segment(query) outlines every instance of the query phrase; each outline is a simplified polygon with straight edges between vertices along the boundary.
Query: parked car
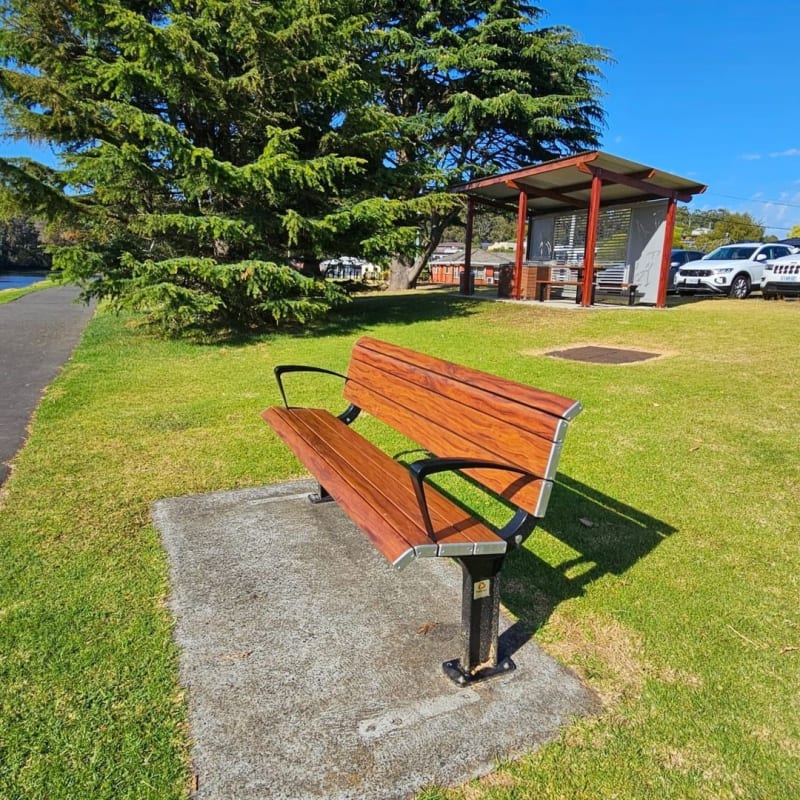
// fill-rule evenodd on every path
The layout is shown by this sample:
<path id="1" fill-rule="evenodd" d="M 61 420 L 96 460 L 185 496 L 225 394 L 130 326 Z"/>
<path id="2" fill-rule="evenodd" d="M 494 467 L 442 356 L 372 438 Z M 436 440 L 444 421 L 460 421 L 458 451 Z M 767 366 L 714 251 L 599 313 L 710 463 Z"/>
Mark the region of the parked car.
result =
<path id="1" fill-rule="evenodd" d="M 771 299 L 779 296 L 792 295 L 800 295 L 800 254 L 795 253 L 787 256 L 780 257 L 765 264 L 760 284 L 762 295 L 765 299 Z"/>
<path id="2" fill-rule="evenodd" d="M 678 270 L 682 265 L 690 261 L 701 259 L 705 255 L 701 251 L 677 249 L 672 249 L 671 256 L 668 280 L 668 292 L 675 292 L 675 281 Z"/>
<path id="3" fill-rule="evenodd" d="M 699 260 L 689 262 L 679 268 L 675 280 L 677 294 L 693 294 L 697 292 L 706 292 L 725 295 L 739 299 L 746 298 L 754 288 L 760 288 L 760 281 L 767 261 L 791 254 L 793 249 L 789 246 L 775 243 L 743 242 L 719 247 Z"/>

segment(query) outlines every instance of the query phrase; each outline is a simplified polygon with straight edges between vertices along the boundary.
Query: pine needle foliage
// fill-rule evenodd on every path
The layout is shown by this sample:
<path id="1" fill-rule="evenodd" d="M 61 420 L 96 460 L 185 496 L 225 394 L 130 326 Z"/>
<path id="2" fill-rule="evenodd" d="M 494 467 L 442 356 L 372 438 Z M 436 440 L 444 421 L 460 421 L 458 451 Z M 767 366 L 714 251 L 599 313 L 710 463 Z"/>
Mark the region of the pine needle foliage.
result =
<path id="1" fill-rule="evenodd" d="M 393 263 L 393 285 L 398 288 L 413 282 L 442 237 L 445 228 L 457 220 L 461 207 L 445 190 L 450 185 L 596 147 L 603 118 L 600 84 L 602 65 L 610 59 L 604 49 L 582 43 L 567 26 L 545 26 L 546 11 L 524 0 L 436 0 L 390 0 L 378 4 L 375 49 L 365 60 L 381 71 L 378 103 L 392 118 L 396 136 L 386 158 L 390 166 L 386 176 L 389 197 L 429 197 L 426 208 L 418 210 L 411 225 L 420 232 L 418 249 Z"/>
<path id="2" fill-rule="evenodd" d="M 110 298 L 116 307 L 144 308 L 153 322 L 168 330 L 231 324 L 253 326 L 311 319 L 346 297 L 318 280 L 318 262 L 325 254 L 364 237 L 364 224 L 373 232 L 374 201 L 364 181 L 367 152 L 337 152 L 331 145 L 331 121 L 362 101 L 356 65 L 348 53 L 353 29 L 364 29 L 365 19 L 344 14 L 339 4 L 301 0 L 279 3 L 208 0 L 169 3 L 122 0 L 13 0 L 1 3 L 0 90 L 6 127 L 15 137 L 53 145 L 60 156 L 60 169 L 47 169 L 27 160 L 7 160 L 0 165 L 4 206 L 48 217 L 59 234 L 50 239 L 54 265 L 67 279 L 84 283 L 87 294 Z M 302 276 L 289 263 L 306 265 Z"/>

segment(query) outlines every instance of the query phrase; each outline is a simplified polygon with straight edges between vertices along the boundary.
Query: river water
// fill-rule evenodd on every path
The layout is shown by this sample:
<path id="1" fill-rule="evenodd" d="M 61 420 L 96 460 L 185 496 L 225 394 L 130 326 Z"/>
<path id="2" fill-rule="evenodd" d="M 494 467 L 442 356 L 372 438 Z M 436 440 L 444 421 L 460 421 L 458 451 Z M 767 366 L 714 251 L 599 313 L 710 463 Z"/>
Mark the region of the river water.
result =
<path id="1" fill-rule="evenodd" d="M 12 271 L 0 270 L 0 290 L 16 288 L 23 288 L 31 284 L 45 279 L 48 275 L 48 271 Z"/>

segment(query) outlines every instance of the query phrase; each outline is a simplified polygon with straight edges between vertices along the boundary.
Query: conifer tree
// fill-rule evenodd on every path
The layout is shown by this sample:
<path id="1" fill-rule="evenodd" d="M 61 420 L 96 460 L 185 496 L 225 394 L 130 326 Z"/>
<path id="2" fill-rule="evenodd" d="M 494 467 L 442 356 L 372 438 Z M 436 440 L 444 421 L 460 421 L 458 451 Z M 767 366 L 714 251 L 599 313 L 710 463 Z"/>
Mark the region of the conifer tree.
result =
<path id="1" fill-rule="evenodd" d="M 0 109 L 9 135 L 53 146 L 62 159 L 56 170 L 26 159 L 0 159 L 0 212 L 55 219 L 61 234 L 51 248 L 54 263 L 68 279 L 86 281 L 87 291 L 124 305 L 147 308 L 161 325 L 177 328 L 208 322 L 256 326 L 267 320 L 313 317 L 341 298 L 335 289 L 282 266 L 292 259 L 313 275 L 322 256 L 343 254 L 393 258 L 392 285 L 409 287 L 461 207 L 460 199 L 446 192 L 449 184 L 594 146 L 602 119 L 597 82 L 605 52 L 578 42 L 569 28 L 539 26 L 545 12 L 521 0 L 285 0 L 0 0 Z"/>
<path id="2" fill-rule="evenodd" d="M 320 281 L 308 280 L 284 264 L 293 259 L 313 274 L 321 256 L 374 229 L 369 218 L 386 213 L 359 179 L 369 160 L 356 151 L 361 130 L 349 130 L 348 153 L 337 150 L 337 120 L 346 119 L 349 106 L 364 101 L 356 64 L 348 55 L 355 32 L 365 29 L 364 18 L 345 15 L 343 4 L 298 0 L 273 4 L 248 0 L 9 0 L 0 4 L 2 17 L 0 90 L 7 129 L 29 140 L 52 144 L 62 153 L 61 169 L 48 169 L 26 160 L 0 162 L 6 207 L 56 218 L 67 233 L 53 249 L 54 264 L 70 280 L 86 280 L 87 291 L 125 305 L 149 309 L 159 323 L 176 329 L 197 323 L 258 324 L 267 319 L 307 319 L 341 299 L 339 291 Z"/>
<path id="3" fill-rule="evenodd" d="M 394 118 L 395 142 L 387 157 L 391 166 L 386 175 L 389 196 L 405 198 L 409 229 L 419 232 L 416 249 L 407 248 L 392 264 L 392 285 L 397 288 L 411 285 L 440 240 L 444 229 L 458 218 L 459 204 L 444 192 L 449 185 L 543 161 L 596 146 L 603 115 L 599 103 L 600 66 L 609 59 L 604 50 L 581 43 L 568 27 L 541 25 L 546 13 L 532 3 L 516 0 L 387 0 L 378 5 L 376 48 L 368 59 L 381 73 L 378 102 Z"/>

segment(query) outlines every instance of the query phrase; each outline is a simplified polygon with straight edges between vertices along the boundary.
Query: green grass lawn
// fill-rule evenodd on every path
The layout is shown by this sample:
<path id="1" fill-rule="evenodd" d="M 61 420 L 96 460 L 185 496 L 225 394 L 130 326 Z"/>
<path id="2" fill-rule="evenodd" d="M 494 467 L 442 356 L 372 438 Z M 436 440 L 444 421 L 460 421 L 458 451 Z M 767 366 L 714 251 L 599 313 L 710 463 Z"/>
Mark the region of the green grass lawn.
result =
<path id="1" fill-rule="evenodd" d="M 29 293 L 52 287 L 54 284 L 50 279 L 44 279 L 24 287 L 4 289 L 0 290 L 0 305 L 11 302 Z"/>
<path id="2" fill-rule="evenodd" d="M 557 486 L 544 524 L 509 562 L 503 600 L 509 610 L 533 629 L 540 644 L 582 674 L 603 700 L 604 712 L 565 729 L 559 740 L 465 788 L 425 791 L 425 800 L 498 798 L 786 798 L 800 795 L 800 526 L 798 522 L 800 416 L 798 412 L 800 303 L 716 300 L 685 304 L 668 311 L 629 309 L 584 311 L 469 300 L 439 291 L 359 298 L 338 316 L 304 332 L 277 333 L 253 341 L 203 345 L 153 339 L 123 318 L 100 314 L 90 325 L 74 357 L 46 394 L 0 502 L 0 798 L 181 798 L 186 794 L 189 772 L 185 698 L 177 683 L 177 653 L 171 642 L 166 559 L 148 513 L 157 498 L 269 483 L 302 475 L 299 465 L 258 416 L 263 407 L 279 401 L 270 370 L 276 362 L 313 363 L 344 371 L 354 338 L 366 333 L 580 399 L 585 408 L 568 433 Z M 589 365 L 547 357 L 547 350 L 582 344 L 633 347 L 661 354 L 659 359 L 627 366 Z M 293 401 L 341 404 L 335 383 L 297 380 L 290 386 Z M 394 437 L 365 419 L 362 431 L 390 449 Z"/>

